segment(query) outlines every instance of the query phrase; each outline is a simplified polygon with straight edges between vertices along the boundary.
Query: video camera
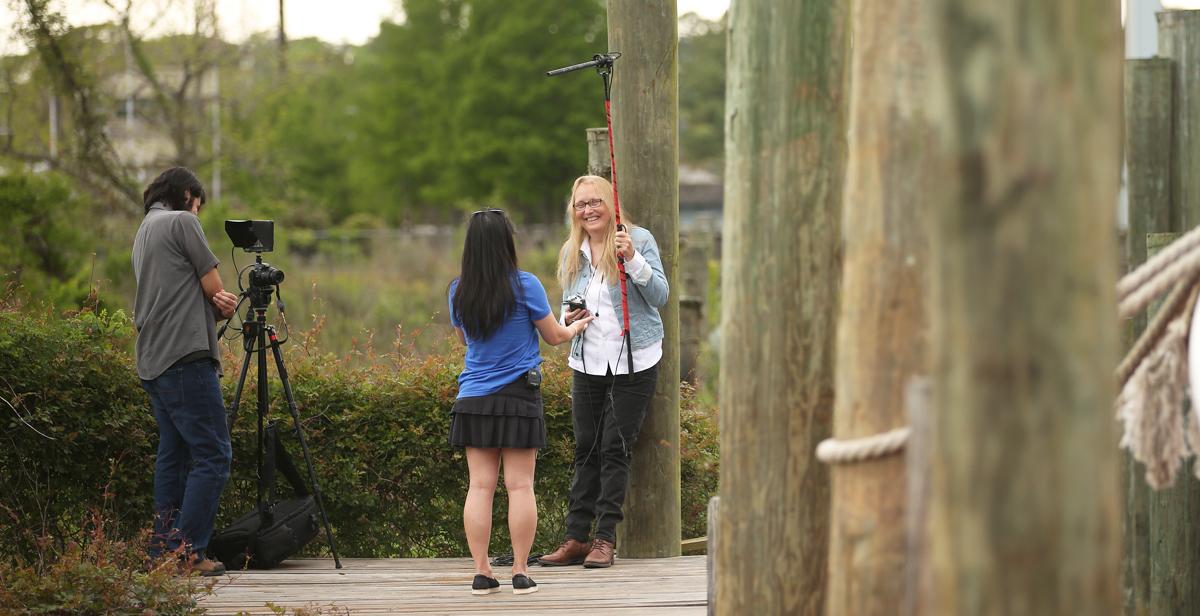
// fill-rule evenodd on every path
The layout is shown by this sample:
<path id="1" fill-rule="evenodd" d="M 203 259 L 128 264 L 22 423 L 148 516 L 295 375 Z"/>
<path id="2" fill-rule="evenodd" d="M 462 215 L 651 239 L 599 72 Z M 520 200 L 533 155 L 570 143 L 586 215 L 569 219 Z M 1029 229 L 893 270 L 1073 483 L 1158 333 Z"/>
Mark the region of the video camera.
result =
<path id="1" fill-rule="evenodd" d="M 273 251 L 273 220 L 225 220 L 225 231 L 235 247 L 242 248 L 245 252 L 257 253 L 256 263 L 249 267 L 248 280 L 250 287 L 244 291 L 249 298 L 252 306 L 265 307 L 269 302 L 273 287 L 277 287 L 285 278 L 284 272 L 262 261 L 262 253 Z"/>

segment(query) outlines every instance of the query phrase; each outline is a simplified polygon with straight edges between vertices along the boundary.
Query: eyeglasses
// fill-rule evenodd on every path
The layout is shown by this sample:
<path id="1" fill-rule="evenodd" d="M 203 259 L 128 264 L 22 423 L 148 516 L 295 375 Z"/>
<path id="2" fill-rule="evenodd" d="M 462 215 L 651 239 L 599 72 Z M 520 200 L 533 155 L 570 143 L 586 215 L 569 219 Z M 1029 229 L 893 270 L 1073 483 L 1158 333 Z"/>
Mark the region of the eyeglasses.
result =
<path id="1" fill-rule="evenodd" d="M 583 211 L 589 208 L 598 208 L 604 203 L 603 199 L 598 198 L 595 198 L 584 201 L 578 201 L 572 204 L 575 211 Z"/>
<path id="2" fill-rule="evenodd" d="M 503 216 L 505 214 L 504 210 L 492 208 L 493 209 L 484 209 L 473 212 L 472 216 L 488 213 L 494 213 L 499 214 Z"/>

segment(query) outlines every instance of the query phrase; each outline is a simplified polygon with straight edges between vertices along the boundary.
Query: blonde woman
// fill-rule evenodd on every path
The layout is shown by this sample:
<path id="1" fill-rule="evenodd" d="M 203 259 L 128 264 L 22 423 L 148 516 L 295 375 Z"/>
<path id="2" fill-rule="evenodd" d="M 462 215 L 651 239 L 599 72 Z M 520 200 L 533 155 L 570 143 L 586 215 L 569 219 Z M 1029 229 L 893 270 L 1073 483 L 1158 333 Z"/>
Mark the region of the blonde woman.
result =
<path id="1" fill-rule="evenodd" d="M 650 232 L 629 222 L 628 212 L 622 209 L 622 222 L 627 231 L 616 228 L 611 183 L 598 176 L 584 176 L 575 180 L 567 207 L 572 229 L 560 252 L 558 278 L 564 293 L 563 323 L 567 325 L 591 317 L 590 327 L 572 341 L 569 364 L 573 371 L 572 410 L 575 441 L 574 468 L 564 541 L 554 552 L 539 559 L 543 566 L 583 565 L 588 568 L 610 567 L 615 561 L 616 525 L 621 521 L 633 449 L 656 384 L 664 330 L 658 309 L 667 302 L 669 288 L 655 240 Z M 617 255 L 623 256 L 628 278 L 629 341 L 625 341 Z M 632 371 L 630 365 L 627 343 L 632 345 Z"/>

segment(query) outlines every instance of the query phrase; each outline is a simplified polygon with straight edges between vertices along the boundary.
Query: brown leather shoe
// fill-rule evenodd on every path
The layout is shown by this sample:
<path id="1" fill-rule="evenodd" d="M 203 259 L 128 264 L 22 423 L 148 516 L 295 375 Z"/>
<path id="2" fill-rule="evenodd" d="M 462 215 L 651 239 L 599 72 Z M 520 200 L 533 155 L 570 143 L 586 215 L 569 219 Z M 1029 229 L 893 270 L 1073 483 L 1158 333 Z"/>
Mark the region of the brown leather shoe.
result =
<path id="1" fill-rule="evenodd" d="M 539 563 L 543 566 L 564 566 L 577 565 L 584 562 L 585 558 L 592 549 L 592 542 L 581 542 L 574 539 L 568 538 L 551 554 L 544 556 L 539 559 Z"/>
<path id="2" fill-rule="evenodd" d="M 586 568 L 606 568 L 613 565 L 615 556 L 615 546 L 613 542 L 602 538 L 598 538 L 593 541 L 593 545 L 592 549 L 584 561 L 583 566 Z"/>
<path id="3" fill-rule="evenodd" d="M 197 573 L 203 577 L 212 577 L 224 575 L 226 572 L 226 567 L 220 562 L 209 559 L 203 559 L 201 560 L 193 560 L 189 562 L 181 564 L 180 570 L 181 574 L 186 575 Z"/>

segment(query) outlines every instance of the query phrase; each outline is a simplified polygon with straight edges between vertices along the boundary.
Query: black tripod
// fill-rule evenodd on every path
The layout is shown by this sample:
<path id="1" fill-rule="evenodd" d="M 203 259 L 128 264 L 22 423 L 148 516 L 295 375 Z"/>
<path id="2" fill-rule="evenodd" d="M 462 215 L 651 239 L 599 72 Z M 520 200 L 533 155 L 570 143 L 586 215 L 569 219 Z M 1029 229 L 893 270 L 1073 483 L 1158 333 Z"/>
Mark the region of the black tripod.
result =
<path id="1" fill-rule="evenodd" d="M 313 497 L 318 507 L 336 568 L 342 568 L 305 437 L 301 425 L 298 411 L 280 349 L 281 344 L 274 327 L 266 323 L 266 313 L 273 292 L 278 293 L 277 280 L 274 289 L 268 285 L 257 285 L 253 271 L 250 277 L 251 285 L 243 294 L 251 303 L 242 327 L 243 346 L 246 351 L 231 407 L 229 425 L 231 433 L 236 418 L 242 393 L 252 357 L 257 357 L 257 435 L 256 458 L 258 483 L 257 506 L 260 513 L 264 511 L 263 502 L 264 488 L 263 481 L 264 423 L 269 407 L 266 352 L 269 347 L 272 352 L 296 433 L 301 446 Z M 264 268 L 261 255 L 257 259 L 256 268 Z"/>

